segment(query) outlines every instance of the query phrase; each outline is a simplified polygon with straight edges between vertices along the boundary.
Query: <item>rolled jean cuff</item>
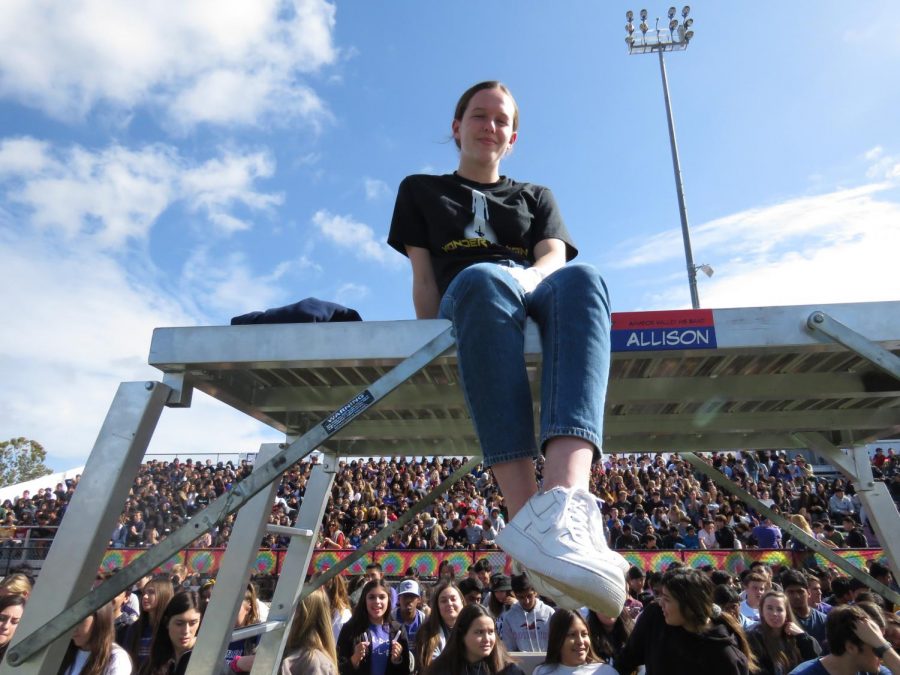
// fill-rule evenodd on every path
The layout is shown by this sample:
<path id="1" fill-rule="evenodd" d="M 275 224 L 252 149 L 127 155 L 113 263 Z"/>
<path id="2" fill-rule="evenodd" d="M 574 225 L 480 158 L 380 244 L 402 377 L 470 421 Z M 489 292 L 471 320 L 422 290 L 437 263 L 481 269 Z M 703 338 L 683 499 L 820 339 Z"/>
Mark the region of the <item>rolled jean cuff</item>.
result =
<path id="1" fill-rule="evenodd" d="M 602 455 L 602 438 L 593 431 L 589 429 L 577 427 L 555 427 L 542 432 L 540 447 L 541 447 L 541 454 L 546 454 L 546 447 L 549 442 L 555 438 L 562 437 L 574 437 L 582 439 L 592 444 L 594 447 L 592 462 L 595 463 L 601 459 Z"/>
<path id="2" fill-rule="evenodd" d="M 494 454 L 489 457 L 485 456 L 483 464 L 486 468 L 498 464 L 525 459 L 534 459 L 539 456 L 539 452 L 536 446 L 518 451 L 503 452 L 498 454 Z"/>

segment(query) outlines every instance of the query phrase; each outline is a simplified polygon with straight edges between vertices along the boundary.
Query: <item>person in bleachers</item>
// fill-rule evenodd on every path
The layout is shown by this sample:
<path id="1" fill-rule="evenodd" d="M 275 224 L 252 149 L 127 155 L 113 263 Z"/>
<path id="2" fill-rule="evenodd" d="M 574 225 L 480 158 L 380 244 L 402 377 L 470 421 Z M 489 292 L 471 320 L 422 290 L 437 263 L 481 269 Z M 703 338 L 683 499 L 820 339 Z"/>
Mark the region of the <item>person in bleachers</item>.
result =
<path id="1" fill-rule="evenodd" d="M 601 660 L 615 667 L 620 659 L 620 655 L 634 627 L 634 618 L 631 610 L 626 607 L 620 615 L 614 619 L 600 614 L 592 610 L 588 612 L 587 621 L 591 644 L 594 651 Z"/>
<path id="2" fill-rule="evenodd" d="M 194 646 L 202 617 L 199 595 L 192 591 L 180 591 L 174 595 L 165 607 L 151 645 L 150 657 L 141 672 L 145 675 L 183 675 L 186 671 L 191 652 Z"/>
<path id="3" fill-rule="evenodd" d="M 337 658 L 334 639 L 331 628 L 330 609 L 327 597 L 321 588 L 311 593 L 297 605 L 285 647 L 285 657 L 280 670 L 280 675 L 338 675 Z"/>
<path id="4" fill-rule="evenodd" d="M 818 641 L 802 629 L 794 620 L 790 605 L 784 593 L 769 590 L 763 597 L 761 604 L 761 621 L 747 631 L 747 638 L 759 666 L 756 672 L 760 675 L 783 675 L 801 663 L 818 657 L 822 651 Z"/>
<path id="5" fill-rule="evenodd" d="M 809 588 L 810 584 L 809 577 L 801 571 L 790 569 L 781 573 L 780 582 L 791 608 L 795 621 L 825 649 L 827 645 L 826 630 L 826 614 L 811 606 Z"/>
<path id="6" fill-rule="evenodd" d="M 424 673 L 433 660 L 442 652 L 455 625 L 459 615 L 465 604 L 462 594 L 452 580 L 444 580 L 439 583 L 432 592 L 428 619 L 420 629 L 417 638 L 417 650 L 415 656 L 415 665 L 419 673 Z"/>
<path id="7" fill-rule="evenodd" d="M 835 608 L 829 613 L 826 627 L 830 651 L 828 655 L 802 663 L 792 670 L 789 675 L 825 675 L 885 672 L 881 667 L 886 665 L 888 673 L 900 673 L 900 656 L 885 638 L 880 626 L 860 607 L 849 605 Z"/>
<path id="8" fill-rule="evenodd" d="M 545 661 L 534 669 L 533 675 L 618 675 L 617 671 L 611 666 L 603 661 L 594 651 L 588 626 L 581 614 L 567 609 L 557 609 L 550 621 L 548 644 Z"/>
<path id="9" fill-rule="evenodd" d="M 708 673 L 718 675 L 747 675 L 757 667 L 743 631 L 737 621 L 726 613 L 715 611 L 713 601 L 713 586 L 707 575 L 697 570 L 679 567 L 667 571 L 663 578 L 659 601 L 648 605 L 640 615 L 616 665 L 619 673 L 630 673 L 644 664 L 647 675 L 673 675 L 685 673 Z"/>
<path id="10" fill-rule="evenodd" d="M 512 576 L 511 584 L 514 595 L 518 603 L 509 609 L 504 616 L 501 637 L 508 651 L 546 652 L 549 635 L 549 622 L 554 610 L 540 599 L 526 573 Z"/>
<path id="11" fill-rule="evenodd" d="M 392 619 L 392 608 L 389 590 L 381 579 L 374 579 L 367 582 L 363 588 L 360 600 L 356 606 L 350 619 L 341 630 L 336 646 L 339 672 L 343 675 L 408 675 L 411 668 L 411 657 L 405 632 L 399 623 Z"/>
<path id="12" fill-rule="evenodd" d="M 133 665 L 127 652 L 114 642 L 114 609 L 111 603 L 107 603 L 82 620 L 75 628 L 64 656 L 59 671 L 60 675 L 132 675 Z"/>
<path id="13" fill-rule="evenodd" d="M 434 659 L 424 671 L 424 675 L 524 675 L 523 671 L 507 654 L 502 641 L 498 638 L 493 618 L 481 604 L 473 604 L 466 607 L 461 611 L 455 628 L 450 635 L 447 643 L 441 654 Z"/>
<path id="14" fill-rule="evenodd" d="M 150 657 L 151 645 L 154 635 L 156 634 L 166 608 L 175 593 L 170 578 L 166 577 L 159 577 L 153 579 L 145 584 L 141 592 L 141 613 L 139 619 L 127 627 L 125 631 L 122 646 L 129 654 L 136 669 L 141 669 Z"/>
<path id="15" fill-rule="evenodd" d="M 0 597 L 0 664 L 3 660 L 6 652 L 14 636 L 25 609 L 26 602 L 26 598 L 21 595 L 10 594 Z"/>

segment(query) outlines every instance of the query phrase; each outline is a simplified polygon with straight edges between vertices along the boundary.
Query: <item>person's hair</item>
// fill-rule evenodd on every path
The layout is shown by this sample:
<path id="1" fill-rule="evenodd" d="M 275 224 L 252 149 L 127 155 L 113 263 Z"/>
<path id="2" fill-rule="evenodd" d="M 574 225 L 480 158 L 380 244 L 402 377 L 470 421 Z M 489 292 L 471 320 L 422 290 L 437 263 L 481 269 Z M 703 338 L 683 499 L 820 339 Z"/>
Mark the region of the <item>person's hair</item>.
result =
<path id="1" fill-rule="evenodd" d="M 563 608 L 557 608 L 550 618 L 548 632 L 548 645 L 545 659 L 542 664 L 557 665 L 561 663 L 562 648 L 568 633 L 576 621 L 581 622 L 590 635 L 590 630 L 584 618 L 579 613 Z M 586 657 L 586 663 L 597 663 L 599 659 L 590 640 Z"/>
<path id="2" fill-rule="evenodd" d="M 701 628 L 709 622 L 716 625 L 721 625 L 735 637 L 739 649 L 747 658 L 749 670 L 753 671 L 757 668 L 755 658 L 744 633 L 738 621 L 726 612 L 713 613 L 713 585 L 708 576 L 700 571 L 685 567 L 677 567 L 666 572 L 662 580 L 662 585 L 677 603 L 682 615 L 689 626 Z"/>
<path id="3" fill-rule="evenodd" d="M 338 574 L 330 579 L 323 587 L 329 601 L 330 606 L 333 611 L 341 612 L 345 609 L 351 609 L 351 604 L 347 589 L 346 583 L 342 575 Z"/>
<path id="4" fill-rule="evenodd" d="M 324 653 L 337 671 L 338 666 L 328 598 L 323 589 L 317 589 L 297 604 L 286 645 L 287 650 L 296 650 L 303 649 L 311 651 L 315 650 Z"/>
<path id="5" fill-rule="evenodd" d="M 85 649 L 90 654 L 81 671 L 81 675 L 101 675 L 106 672 L 112 653 L 114 638 L 114 623 L 113 608 L 111 603 L 107 603 L 96 610 L 92 613 L 93 622 Z M 73 665 L 79 649 L 71 639 L 60 667 L 60 672 L 65 672 Z"/>
<path id="6" fill-rule="evenodd" d="M 249 603 L 249 610 L 242 626 L 243 627 L 257 624 L 261 621 L 259 612 L 258 597 L 257 589 L 255 584 L 251 582 L 248 585 L 245 591 L 243 601 Z"/>
<path id="7" fill-rule="evenodd" d="M 27 596 L 31 593 L 33 585 L 32 580 L 25 574 L 21 572 L 18 572 L 7 575 L 0 583 L 0 591 L 7 594 Z"/>
<path id="8" fill-rule="evenodd" d="M 533 586 L 526 573 L 511 576 L 511 587 L 514 594 L 527 592 L 533 590 Z"/>
<path id="9" fill-rule="evenodd" d="M 174 596 L 174 588 L 169 577 L 157 577 L 149 581 L 141 589 L 140 596 L 149 587 L 155 588 L 156 605 L 149 613 L 143 611 L 142 604 L 139 600 L 140 615 L 129 634 L 130 638 L 127 643 L 122 645 L 129 653 L 136 664 L 141 639 L 145 631 L 149 628 L 150 635 L 155 636 L 163 614 L 168 604 Z"/>
<path id="10" fill-rule="evenodd" d="M 519 111 L 518 106 L 509 88 L 500 81 L 491 80 L 478 83 L 472 86 L 465 91 L 459 99 L 456 105 L 453 120 L 462 120 L 465 113 L 472 98 L 479 92 L 483 90 L 498 89 L 510 98 L 513 105 L 514 112 L 512 121 L 512 131 L 517 132 L 519 125 Z M 458 139 L 454 139 L 458 148 L 460 148 L 460 143 Z"/>
<path id="11" fill-rule="evenodd" d="M 434 651 L 439 645 L 443 631 L 450 628 L 445 625 L 440 613 L 440 596 L 448 589 L 452 589 L 459 597 L 461 607 L 465 605 L 465 599 L 456 584 L 451 581 L 446 581 L 437 585 L 432 592 L 429 605 L 430 611 L 428 617 L 422 625 L 416 636 L 416 652 L 415 656 L 416 662 L 420 665 L 423 672 L 431 662 Z"/>
<path id="12" fill-rule="evenodd" d="M 360 634 L 366 631 L 371 623 L 367 606 L 367 597 L 370 592 L 376 589 L 381 589 L 387 594 L 386 609 L 383 619 L 383 623 L 389 623 L 392 615 L 392 607 L 390 590 L 386 583 L 382 580 L 371 580 L 364 585 L 361 592 L 359 601 L 354 609 L 350 618 L 347 622 L 350 631 L 354 634 Z"/>
<path id="13" fill-rule="evenodd" d="M 742 578 L 742 584 L 747 588 L 751 582 L 755 582 L 768 583 L 767 578 L 763 575 L 759 573 L 755 572 L 751 572 Z"/>
<path id="14" fill-rule="evenodd" d="M 855 634 L 855 625 L 858 620 L 864 620 L 871 617 L 862 609 L 854 605 L 843 605 L 834 608 L 828 613 L 826 621 L 826 635 L 830 652 L 838 657 L 844 654 L 848 643 L 855 645 L 860 650 L 863 646 L 863 641 Z"/>
<path id="15" fill-rule="evenodd" d="M 168 625 L 172 618 L 191 610 L 195 610 L 202 614 L 202 606 L 198 593 L 191 591 L 180 591 L 174 595 L 165 607 L 154 635 L 150 649 L 150 657 L 142 672 L 151 675 L 167 675 L 169 667 L 169 663 L 175 656 L 174 646 L 169 635 Z"/>
<path id="16" fill-rule="evenodd" d="M 623 610 L 608 630 L 592 610 L 588 613 L 587 622 L 592 648 L 598 657 L 606 661 L 614 660 L 624 646 L 634 628 L 635 622 L 628 610 Z"/>
<path id="17" fill-rule="evenodd" d="M 883 631 L 886 626 L 886 622 L 884 616 L 884 612 L 875 601 L 861 600 L 855 600 L 854 606 L 858 607 L 864 611 L 878 626 Z"/>
<path id="18" fill-rule="evenodd" d="M 478 604 L 472 604 L 463 608 L 442 652 L 427 668 L 424 672 L 428 675 L 453 675 L 466 672 L 468 663 L 465 642 L 465 638 L 473 623 L 479 618 L 486 617 L 494 624 L 494 619 L 484 607 Z M 486 665 L 490 675 L 495 675 L 504 669 L 511 661 L 499 636 L 495 634 L 495 644 L 490 654 L 481 661 Z"/>
<path id="19" fill-rule="evenodd" d="M 831 594 L 837 599 L 850 593 L 851 589 L 850 582 L 848 577 L 838 577 L 831 580 Z"/>
<path id="20" fill-rule="evenodd" d="M 372 562 L 368 564 L 365 566 L 366 571 L 374 569 L 383 574 L 383 568 L 381 564 L 377 562 Z"/>
<path id="21" fill-rule="evenodd" d="M 795 622 L 793 611 L 784 593 L 777 591 L 768 591 L 763 596 L 760 602 L 760 621 L 758 626 L 762 647 L 766 655 L 780 672 L 789 672 L 803 660 L 795 641 L 786 631 L 788 625 Z M 765 603 L 771 599 L 780 600 L 785 608 L 785 623 L 777 629 L 771 627 L 765 622 L 764 609 Z"/>
<path id="22" fill-rule="evenodd" d="M 710 575 L 710 579 L 715 586 L 730 585 L 732 581 L 731 575 L 727 571 L 717 569 L 712 571 Z"/>
<path id="23" fill-rule="evenodd" d="M 793 569 L 787 569 L 780 575 L 780 583 L 783 589 L 793 586 L 799 586 L 807 590 L 809 586 L 809 579 L 803 572 Z"/>

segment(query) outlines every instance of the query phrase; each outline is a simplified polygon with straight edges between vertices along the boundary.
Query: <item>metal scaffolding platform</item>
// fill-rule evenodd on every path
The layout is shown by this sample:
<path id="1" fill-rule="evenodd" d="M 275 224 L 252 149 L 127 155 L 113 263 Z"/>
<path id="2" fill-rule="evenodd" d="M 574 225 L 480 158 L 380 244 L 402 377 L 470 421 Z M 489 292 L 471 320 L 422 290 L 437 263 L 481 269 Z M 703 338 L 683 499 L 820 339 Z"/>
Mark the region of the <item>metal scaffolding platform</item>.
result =
<path id="1" fill-rule="evenodd" d="M 450 324 L 441 320 L 326 324 L 301 324 L 156 329 L 149 362 L 163 372 L 162 382 L 124 383 L 120 386 L 0 673 L 56 673 L 71 630 L 78 621 L 235 511 L 241 509 L 219 574 L 226 583 L 217 584 L 188 673 L 216 673 L 230 634 L 277 482 L 287 468 L 317 448 L 325 449 L 324 461 L 314 467 L 266 624 L 250 630 L 262 636 L 252 673 L 276 673 L 294 606 L 299 599 L 339 456 L 353 455 L 478 455 L 478 445 L 460 393 Z M 604 451 L 617 452 L 735 450 L 757 448 L 808 448 L 827 458 L 857 489 L 898 576 L 900 557 L 900 518 L 884 485 L 874 480 L 862 444 L 900 432 L 900 302 L 636 313 L 613 315 L 613 354 L 605 424 Z M 93 591 L 91 585 L 111 531 L 163 407 L 188 407 L 196 388 L 285 433 L 286 444 L 265 444 L 252 474 L 195 516 L 188 523 Z M 527 327 L 525 356 L 535 391 L 540 379 L 540 346 L 535 326 Z M 735 488 L 723 475 L 710 476 L 726 490 Z M 785 525 L 790 532 L 818 551 L 817 544 Z M 686 455 L 698 471 L 707 471 L 700 459 Z M 873 580 L 851 567 L 847 573 Z"/>

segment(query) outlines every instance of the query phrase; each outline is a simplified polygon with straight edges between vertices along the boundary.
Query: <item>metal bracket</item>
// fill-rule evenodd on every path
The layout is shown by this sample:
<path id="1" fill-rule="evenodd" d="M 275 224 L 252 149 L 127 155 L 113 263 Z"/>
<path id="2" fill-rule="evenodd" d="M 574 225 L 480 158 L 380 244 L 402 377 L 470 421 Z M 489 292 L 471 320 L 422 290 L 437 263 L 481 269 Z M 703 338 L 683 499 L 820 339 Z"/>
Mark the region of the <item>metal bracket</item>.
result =
<path id="1" fill-rule="evenodd" d="M 187 408 L 191 406 L 192 401 L 193 387 L 186 380 L 185 373 L 163 373 L 163 383 L 167 385 L 172 390 L 166 402 L 166 406 L 172 408 Z"/>
<path id="2" fill-rule="evenodd" d="M 900 357 L 885 349 L 837 321 L 821 310 L 811 313 L 807 321 L 807 325 L 811 331 L 821 333 L 856 353 L 870 362 L 884 372 L 900 381 Z"/>

